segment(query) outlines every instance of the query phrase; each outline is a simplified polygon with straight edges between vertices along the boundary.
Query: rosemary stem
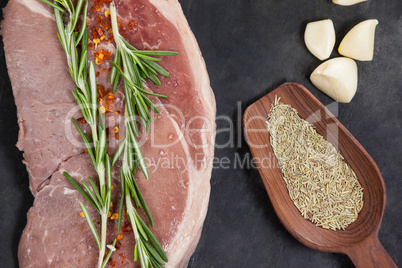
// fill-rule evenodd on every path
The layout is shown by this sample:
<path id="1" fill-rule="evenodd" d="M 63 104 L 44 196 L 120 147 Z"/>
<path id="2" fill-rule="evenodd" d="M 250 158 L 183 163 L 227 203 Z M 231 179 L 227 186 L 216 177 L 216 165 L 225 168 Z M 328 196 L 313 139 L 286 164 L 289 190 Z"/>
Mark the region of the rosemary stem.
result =
<path id="1" fill-rule="evenodd" d="M 117 20 L 116 10 L 114 2 L 113 1 L 110 5 L 110 9 L 111 21 L 113 33 L 119 34 L 119 32 Z M 116 44 L 118 48 L 118 49 L 122 50 L 121 40 L 115 40 Z"/>
<path id="2" fill-rule="evenodd" d="M 116 52 L 118 50 L 122 51 L 126 51 L 126 49 L 122 41 L 119 37 L 120 37 L 118 26 L 117 18 L 117 14 L 114 2 L 113 1 L 110 5 L 110 9 L 111 13 L 110 12 L 112 28 L 114 37 L 115 37 L 116 48 Z M 122 62 L 126 62 L 126 57 L 127 57 L 126 53 L 121 53 L 122 61 Z M 126 76 L 129 76 L 129 74 L 126 68 L 125 69 L 124 67 L 123 72 Z"/>
<path id="3" fill-rule="evenodd" d="M 131 222 L 132 222 L 133 231 L 134 233 L 135 239 L 137 242 L 138 243 L 140 236 L 139 238 L 139 233 L 136 224 L 134 224 L 135 220 L 134 219 L 133 212 L 134 208 L 132 202 L 129 189 L 126 189 L 126 196 L 125 194 L 126 203 L 127 213 L 129 217 Z"/>
<path id="4" fill-rule="evenodd" d="M 65 30 L 66 36 L 68 47 L 67 49 L 69 49 L 72 41 L 73 43 L 73 38 L 71 38 L 71 34 L 70 34 L 72 26 L 72 22 L 70 19 L 70 21 L 66 26 Z M 73 62 L 70 54 L 71 52 L 70 53 L 66 53 L 67 60 L 69 68 L 72 66 Z M 69 15 L 71 19 L 72 15 L 72 14 L 69 10 Z"/>
<path id="5" fill-rule="evenodd" d="M 92 133 L 92 137 L 94 145 L 95 145 L 95 143 L 99 141 L 98 138 L 97 132 L 97 128 L 96 124 L 90 124 L 91 131 Z"/>
<path id="6" fill-rule="evenodd" d="M 104 190 L 106 185 L 105 184 L 105 168 L 103 162 L 101 162 L 98 168 L 99 187 L 100 189 L 101 196 L 104 200 L 106 193 Z"/>
<path id="7" fill-rule="evenodd" d="M 101 214 L 101 248 L 99 252 L 98 263 L 98 268 L 101 268 L 102 266 L 103 261 L 105 253 L 106 244 L 106 240 L 107 222 L 107 216 L 108 212 L 107 212 L 104 207 Z"/>
<path id="8" fill-rule="evenodd" d="M 130 146 L 128 140 L 127 140 L 124 151 L 123 155 L 122 166 L 123 171 L 126 171 L 131 172 L 129 167 L 128 158 L 128 147 Z M 124 126 L 127 131 L 128 128 L 128 120 L 129 120 L 127 104 L 125 106 L 125 115 Z"/>

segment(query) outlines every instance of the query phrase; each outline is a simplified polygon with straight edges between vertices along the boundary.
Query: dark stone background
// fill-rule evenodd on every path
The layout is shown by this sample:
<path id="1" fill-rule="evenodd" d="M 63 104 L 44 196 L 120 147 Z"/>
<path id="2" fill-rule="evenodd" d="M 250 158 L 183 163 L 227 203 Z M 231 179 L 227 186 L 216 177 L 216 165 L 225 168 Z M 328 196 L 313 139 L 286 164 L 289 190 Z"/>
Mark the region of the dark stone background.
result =
<path id="1" fill-rule="evenodd" d="M 359 74 L 359 85 L 356 95 L 350 104 L 339 104 L 337 116 L 374 159 L 382 172 L 387 188 L 387 205 L 383 222 L 379 235 L 380 240 L 397 264 L 402 265 L 402 212 L 401 187 L 402 167 L 401 119 L 402 38 L 402 0 L 373 0 L 350 7 L 337 6 L 326 0 L 180 0 L 183 10 L 198 41 L 206 62 L 217 103 L 217 127 L 222 130 L 232 126 L 223 116 L 233 119 L 235 144 L 216 149 L 217 160 L 228 158 L 231 163 L 224 167 L 214 168 L 211 181 L 212 188 L 209 208 L 200 242 L 190 262 L 189 267 L 347 267 L 354 266 L 346 255 L 314 251 L 297 242 L 282 226 L 275 214 L 256 169 L 252 167 L 239 168 L 234 166 L 236 155 L 243 159 L 248 158 L 250 154 L 241 131 L 241 115 L 248 105 L 286 81 L 298 82 L 304 85 L 324 104 L 331 104 L 332 100 L 313 87 L 309 80 L 309 75 L 321 62 L 307 51 L 303 39 L 304 28 L 309 21 L 329 18 L 333 20 L 337 35 L 336 47 L 350 28 L 362 20 L 375 18 L 379 20 L 376 33 L 374 61 L 370 62 L 358 62 Z M 33 201 L 28 185 L 28 175 L 22 162 L 22 154 L 15 146 L 18 130 L 16 112 L 11 87 L 6 68 L 3 47 L 0 42 L 0 237 L 0 267 L 16 267 L 19 237 L 26 223 L 26 214 Z M 226 144 L 230 137 L 228 132 L 220 131 L 216 139 L 218 145 Z M 1 9 L 6 5 L 7 0 L 1 0 Z M 334 51 L 333 57 L 339 55 Z"/>

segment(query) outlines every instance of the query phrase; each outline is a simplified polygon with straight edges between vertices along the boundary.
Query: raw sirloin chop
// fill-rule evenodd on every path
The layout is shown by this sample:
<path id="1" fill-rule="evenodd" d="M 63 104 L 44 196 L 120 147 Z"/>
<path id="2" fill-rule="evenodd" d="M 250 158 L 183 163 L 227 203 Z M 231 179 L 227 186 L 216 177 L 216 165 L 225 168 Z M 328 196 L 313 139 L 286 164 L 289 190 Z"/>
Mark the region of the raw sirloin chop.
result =
<path id="1" fill-rule="evenodd" d="M 80 201 L 86 202 L 61 174 L 66 170 L 77 180 L 97 176 L 88 156 L 79 142 L 79 138 L 70 120 L 70 116 L 80 119 L 80 113 L 75 110 L 76 105 L 71 93 L 74 86 L 69 73 L 64 52 L 57 38 L 57 32 L 52 9 L 37 0 L 10 0 L 4 11 L 1 33 L 3 37 L 7 63 L 18 113 L 18 121 L 20 129 L 17 147 L 24 152 L 24 161 L 28 171 L 31 190 L 35 197 L 33 206 L 28 213 L 28 221 L 20 240 L 18 256 L 21 267 L 92 267 L 97 263 L 98 249 L 85 220 L 80 215 Z M 146 180 L 140 171 L 135 176 L 155 221 L 154 233 L 167 253 L 169 260 L 166 267 L 185 267 L 199 240 L 209 201 L 211 168 L 210 161 L 213 157 L 215 125 L 215 101 L 204 62 L 195 39 L 184 16 L 177 0 L 115 0 L 118 14 L 121 33 L 130 43 L 140 49 L 173 50 L 179 52 L 178 56 L 163 57 L 162 66 L 171 74 L 171 78 L 161 77 L 162 86 L 158 87 L 149 82 L 145 86 L 149 90 L 166 95 L 168 99 L 151 99 L 159 106 L 160 114 L 154 114 L 154 124 L 149 134 L 143 133 L 140 139 L 144 156 L 148 159 L 150 179 Z M 107 15 L 110 0 L 90 1 L 88 28 L 90 40 L 91 59 L 97 63 L 100 104 L 109 109 L 106 115 L 108 127 L 119 132 L 109 131 L 109 154 L 113 154 L 124 134 L 123 115 L 124 97 L 120 89 L 113 97 L 110 93 L 109 75 L 110 61 L 114 53 L 113 37 L 108 31 L 110 22 Z M 130 225 L 125 217 L 122 233 L 117 232 L 117 220 L 110 220 L 108 228 L 108 244 L 119 234 L 123 235 L 116 245 L 117 251 L 113 253 L 109 266 L 119 267 L 138 266 L 133 260 L 134 238 Z M 112 212 L 118 212 L 119 194 L 119 162 L 113 171 L 113 203 Z M 98 44 L 92 42 L 96 38 L 103 40 Z M 92 217 L 97 219 L 97 215 L 93 209 Z"/>

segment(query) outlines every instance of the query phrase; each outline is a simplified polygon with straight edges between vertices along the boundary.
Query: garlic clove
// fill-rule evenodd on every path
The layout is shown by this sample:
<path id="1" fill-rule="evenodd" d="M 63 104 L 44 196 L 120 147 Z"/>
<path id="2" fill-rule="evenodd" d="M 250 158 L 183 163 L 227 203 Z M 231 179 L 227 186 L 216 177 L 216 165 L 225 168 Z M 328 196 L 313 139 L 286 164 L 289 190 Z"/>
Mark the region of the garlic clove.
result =
<path id="1" fill-rule="evenodd" d="M 341 42 L 338 50 L 341 55 L 349 57 L 357 60 L 364 61 L 371 61 L 373 58 L 374 46 L 375 30 L 379 20 L 373 19 L 361 22 L 352 28 L 346 35 Z"/>
<path id="2" fill-rule="evenodd" d="M 307 24 L 304 37 L 306 46 L 310 52 L 320 60 L 325 60 L 330 56 L 335 44 L 335 31 L 334 26 L 332 20 L 328 19 L 319 21 L 311 22 Z"/>
<path id="3" fill-rule="evenodd" d="M 366 0 L 332 0 L 333 3 L 344 6 L 350 6 L 358 3 L 368 1 Z"/>
<path id="4" fill-rule="evenodd" d="M 317 67 L 313 72 L 310 77 L 311 82 L 320 90 L 335 100 L 339 102 L 345 103 L 349 103 L 355 95 L 357 88 L 358 80 L 358 76 L 357 65 L 355 61 L 349 58 L 343 57 L 339 57 L 326 61 Z"/>

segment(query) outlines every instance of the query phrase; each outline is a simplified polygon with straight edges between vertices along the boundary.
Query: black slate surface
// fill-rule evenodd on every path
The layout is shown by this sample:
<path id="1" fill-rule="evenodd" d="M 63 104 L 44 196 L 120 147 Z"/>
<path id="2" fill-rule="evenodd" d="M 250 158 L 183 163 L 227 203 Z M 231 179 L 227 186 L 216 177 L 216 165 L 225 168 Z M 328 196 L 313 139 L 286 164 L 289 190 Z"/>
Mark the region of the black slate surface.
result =
<path id="1" fill-rule="evenodd" d="M 211 180 L 212 189 L 209 208 L 200 242 L 188 266 L 190 267 L 352 267 L 352 263 L 345 255 L 314 251 L 297 242 L 280 223 L 271 205 L 257 171 L 252 165 L 251 156 L 241 130 L 241 116 L 248 105 L 286 81 L 298 82 L 304 85 L 322 102 L 333 107 L 338 118 L 360 142 L 376 162 L 382 173 L 387 187 L 387 205 L 383 222 L 379 235 L 380 240 L 397 265 L 402 265 L 402 229 L 399 224 L 402 220 L 401 180 L 402 174 L 401 144 L 402 88 L 402 0 L 373 0 L 350 7 L 337 6 L 326 0 L 180 0 L 183 10 L 198 41 L 206 62 L 217 103 L 216 163 Z M 336 47 L 349 29 L 362 20 L 375 18 L 379 20 L 376 33 L 374 61 L 370 62 L 358 62 L 359 74 L 359 86 L 356 95 L 350 104 L 334 104 L 332 100 L 313 87 L 309 80 L 309 75 L 321 62 L 307 51 L 303 41 L 304 28 L 307 22 L 327 18 L 333 19 L 337 35 Z M 26 214 L 33 201 L 28 185 L 28 175 L 22 162 L 22 153 L 14 146 L 17 141 L 18 125 L 11 87 L 6 68 L 3 47 L 0 42 L 0 235 L 0 267 L 18 267 L 17 248 L 21 233 L 26 223 Z M 7 1 L 1 0 L 0 8 L 4 7 Z M 331 57 L 339 56 L 335 51 Z"/>

